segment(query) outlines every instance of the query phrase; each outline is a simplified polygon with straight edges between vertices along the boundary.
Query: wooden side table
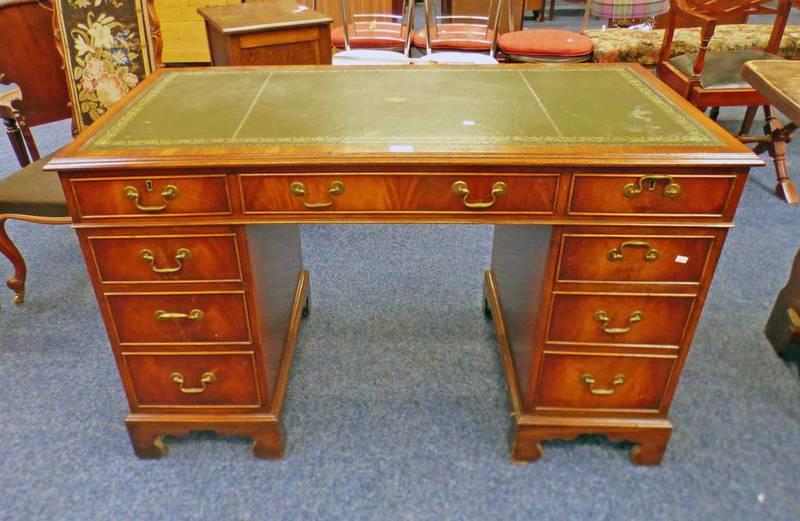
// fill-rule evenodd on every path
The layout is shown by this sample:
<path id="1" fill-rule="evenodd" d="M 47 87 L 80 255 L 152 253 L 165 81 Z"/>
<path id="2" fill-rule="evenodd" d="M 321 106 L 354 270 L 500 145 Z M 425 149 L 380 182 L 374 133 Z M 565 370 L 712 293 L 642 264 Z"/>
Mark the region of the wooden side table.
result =
<path id="1" fill-rule="evenodd" d="M 330 25 L 333 19 L 292 0 L 271 0 L 267 2 L 257 2 L 199 8 L 198 13 L 205 19 L 212 64 L 219 66 L 254 65 L 318 65 L 331 63 Z"/>

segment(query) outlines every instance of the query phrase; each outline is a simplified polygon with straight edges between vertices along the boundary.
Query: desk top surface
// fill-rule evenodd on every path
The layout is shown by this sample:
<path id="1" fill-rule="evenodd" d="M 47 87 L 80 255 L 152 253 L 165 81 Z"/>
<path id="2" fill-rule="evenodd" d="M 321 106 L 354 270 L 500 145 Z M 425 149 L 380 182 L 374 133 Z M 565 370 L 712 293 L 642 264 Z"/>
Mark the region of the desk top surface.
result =
<path id="1" fill-rule="evenodd" d="M 749 82 L 766 98 L 791 120 L 800 126 L 800 61 L 786 60 L 757 60 L 746 63 L 742 71 L 743 77 Z"/>
<path id="2" fill-rule="evenodd" d="M 499 156 L 538 164 L 557 163 L 644 162 L 663 160 L 666 164 L 719 162 L 743 165 L 760 164 L 751 152 L 638 66 L 511 66 L 489 67 L 445 67 L 363 68 L 318 67 L 160 70 L 62 152 L 50 166 L 64 170 L 109 163 L 158 166 L 201 162 L 208 165 L 299 163 L 303 162 L 489 162 Z"/>

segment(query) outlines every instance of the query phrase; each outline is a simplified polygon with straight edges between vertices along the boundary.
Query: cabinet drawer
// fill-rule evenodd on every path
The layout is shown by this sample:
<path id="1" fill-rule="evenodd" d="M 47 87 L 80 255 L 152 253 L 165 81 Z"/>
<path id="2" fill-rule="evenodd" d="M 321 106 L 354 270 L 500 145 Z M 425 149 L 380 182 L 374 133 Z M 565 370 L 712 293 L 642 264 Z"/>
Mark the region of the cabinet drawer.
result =
<path id="1" fill-rule="evenodd" d="M 550 214 L 554 212 L 557 189 L 559 178 L 558 174 L 496 175 L 394 175 L 263 175 L 240 175 L 244 213 L 293 212 L 370 212 L 393 211 L 438 212 L 508 212 Z"/>
<path id="2" fill-rule="evenodd" d="M 251 339 L 246 300 L 243 292 L 199 293 L 106 294 L 114 328 L 120 344 L 150 344 L 249 343 Z"/>
<path id="3" fill-rule="evenodd" d="M 225 234 L 188 234 L 109 236 L 90 236 L 88 240 L 100 281 L 104 283 L 183 282 L 242 282 L 241 263 L 235 233 Z"/>
<path id="4" fill-rule="evenodd" d="M 557 280 L 561 282 L 583 281 L 594 282 L 687 283 L 700 283 L 714 240 L 714 236 L 656 236 L 573 234 L 563 234 Z"/>
<path id="5" fill-rule="evenodd" d="M 539 380 L 536 409 L 605 409 L 609 410 L 628 409 L 656 412 L 660 409 L 676 357 L 649 357 L 633 355 L 556 353 L 550 352 L 545 354 Z"/>
<path id="6" fill-rule="evenodd" d="M 257 382 L 255 361 L 251 352 L 214 354 L 196 353 L 169 354 L 159 353 L 124 353 L 123 357 L 126 371 L 132 386 L 136 404 L 140 407 L 258 407 L 261 403 Z"/>
<path id="7" fill-rule="evenodd" d="M 736 178 L 733 174 L 719 176 L 647 174 L 638 175 L 620 174 L 574 174 L 572 183 L 568 213 L 574 215 L 646 215 L 722 217 L 727 209 Z"/>
<path id="8" fill-rule="evenodd" d="M 94 178 L 74 179 L 70 181 L 81 217 L 88 219 L 113 216 L 122 217 L 156 217 L 164 215 L 176 216 L 185 215 L 215 215 L 231 213 L 225 175 L 204 176 L 133 177 Z"/>
<path id="9" fill-rule="evenodd" d="M 549 343 L 583 344 L 614 344 L 671 347 L 678 347 L 684 336 L 695 299 L 693 295 L 647 295 L 554 293 L 550 320 L 547 337 Z"/>

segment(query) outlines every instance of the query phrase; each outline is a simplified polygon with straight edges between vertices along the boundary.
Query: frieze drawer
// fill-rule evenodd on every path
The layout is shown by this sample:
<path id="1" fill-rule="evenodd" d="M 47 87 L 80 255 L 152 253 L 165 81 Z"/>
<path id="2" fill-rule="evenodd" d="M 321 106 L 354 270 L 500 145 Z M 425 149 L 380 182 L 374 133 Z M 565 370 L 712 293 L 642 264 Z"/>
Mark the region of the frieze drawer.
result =
<path id="1" fill-rule="evenodd" d="M 224 175 L 207 175 L 206 176 L 128 177 L 80 178 L 70 180 L 80 216 L 84 219 L 115 217 L 139 217 L 155 218 L 162 216 L 176 216 L 226 215 L 231 213 L 226 179 Z"/>
<path id="2" fill-rule="evenodd" d="M 720 218 L 726 215 L 736 180 L 736 175 L 685 175 L 649 174 L 578 174 L 573 175 L 568 212 L 572 215 L 666 216 L 709 217 Z"/>
<path id="3" fill-rule="evenodd" d="M 436 174 L 422 175 L 309 175 L 305 174 L 281 175 L 241 174 L 240 179 L 244 212 L 250 214 L 278 212 L 374 212 L 397 211 L 420 212 L 512 213 L 550 214 L 554 213 L 559 174 L 447 175 Z"/>

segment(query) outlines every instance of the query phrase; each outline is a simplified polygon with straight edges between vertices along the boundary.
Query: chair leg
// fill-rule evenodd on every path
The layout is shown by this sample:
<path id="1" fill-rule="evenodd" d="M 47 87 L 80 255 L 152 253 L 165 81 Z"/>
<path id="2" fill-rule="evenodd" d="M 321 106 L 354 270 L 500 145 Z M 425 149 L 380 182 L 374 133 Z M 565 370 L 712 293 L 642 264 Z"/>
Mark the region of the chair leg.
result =
<path id="1" fill-rule="evenodd" d="M 7 257 L 12 264 L 14 269 L 14 275 L 7 280 L 7 285 L 11 290 L 15 292 L 14 303 L 20 305 L 24 303 L 25 289 L 27 270 L 23 257 L 8 235 L 5 229 L 6 217 L 0 220 L 0 253 Z"/>
<path id="2" fill-rule="evenodd" d="M 738 135 L 742 136 L 747 134 L 750 132 L 753 122 L 758 110 L 759 106 L 748 106 Z"/>
<path id="3" fill-rule="evenodd" d="M 550 4 L 549 15 L 549 21 L 553 21 L 555 17 L 555 14 L 556 0 L 551 0 Z"/>
<path id="4" fill-rule="evenodd" d="M 715 106 L 713 107 L 712 107 L 709 113 L 709 118 L 713 121 L 717 122 L 720 112 L 720 108 L 719 106 Z"/>
<path id="5" fill-rule="evenodd" d="M 31 163 L 30 161 L 23 136 L 17 121 L 15 118 L 3 118 L 3 120 L 10 143 L 21 166 L 24 167 Z"/>
<path id="6" fill-rule="evenodd" d="M 40 154 L 39 152 L 31 131 L 25 120 L 24 115 L 20 115 L 18 119 L 18 124 L 29 153 L 31 161 L 36 161 L 40 159 Z"/>
<path id="7" fill-rule="evenodd" d="M 773 113 L 771 106 L 763 106 L 766 122 L 764 129 L 765 133 L 772 137 L 767 144 L 767 149 L 774 162 L 777 176 L 776 194 L 790 204 L 796 204 L 800 203 L 800 197 L 793 183 L 788 174 L 785 157 L 786 149 L 786 138 L 783 125 Z"/>

